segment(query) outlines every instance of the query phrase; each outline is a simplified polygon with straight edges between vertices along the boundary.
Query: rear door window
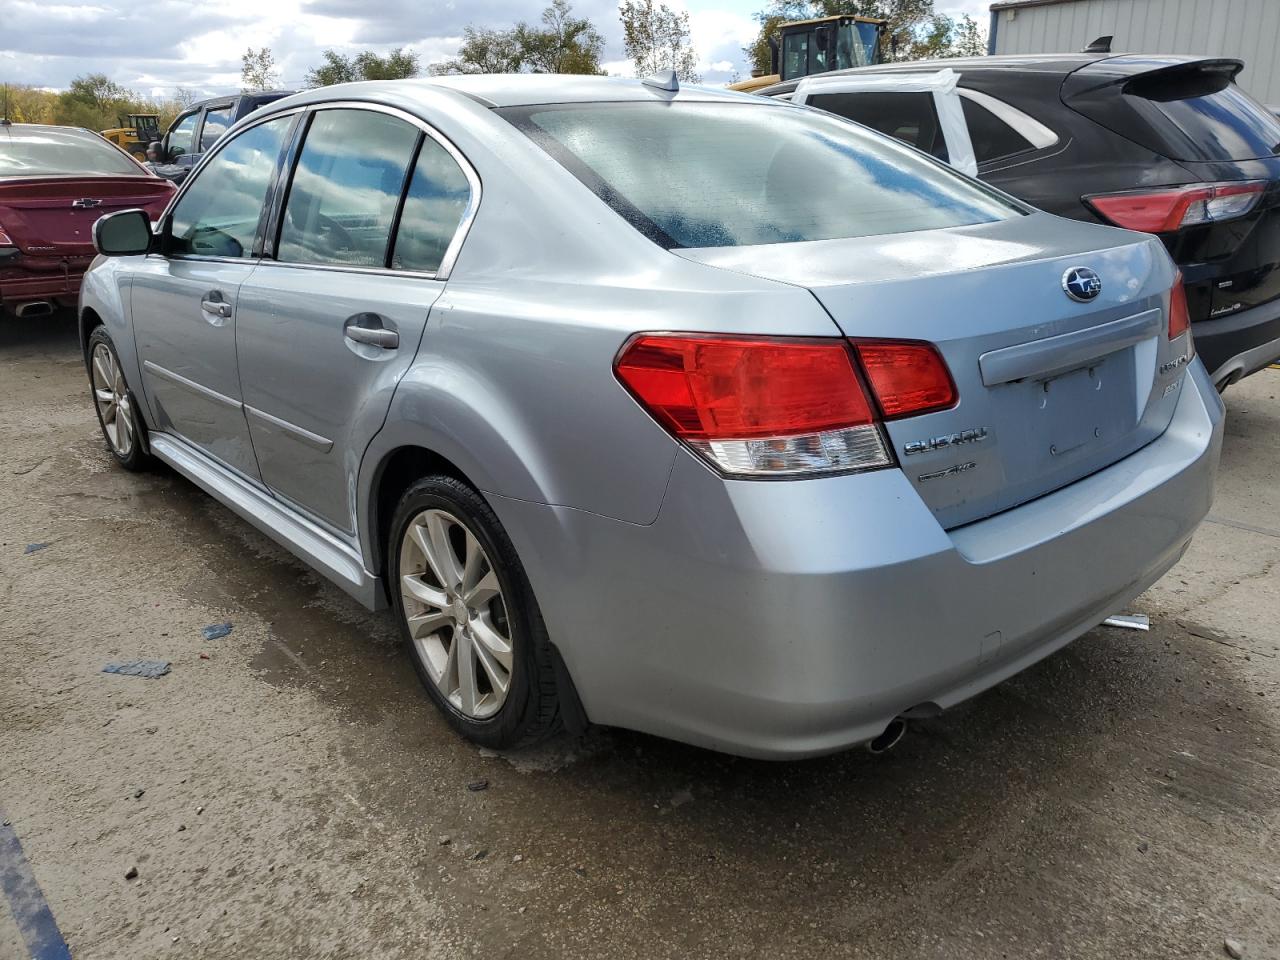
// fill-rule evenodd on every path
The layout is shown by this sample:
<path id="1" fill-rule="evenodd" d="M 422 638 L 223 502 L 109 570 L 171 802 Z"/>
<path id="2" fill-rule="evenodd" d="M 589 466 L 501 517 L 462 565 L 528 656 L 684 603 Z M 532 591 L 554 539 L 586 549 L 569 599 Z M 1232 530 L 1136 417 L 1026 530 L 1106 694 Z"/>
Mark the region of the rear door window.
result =
<path id="1" fill-rule="evenodd" d="M 227 105 L 214 109 L 210 109 L 206 112 L 200 138 L 200 152 L 208 151 L 222 136 L 231 124 L 232 105 Z"/>
<path id="2" fill-rule="evenodd" d="M 464 172 L 448 150 L 431 138 L 425 138 L 408 189 L 397 232 L 391 264 L 392 269 L 432 273 L 437 272 L 467 211 L 471 198 L 471 186 Z"/>
<path id="3" fill-rule="evenodd" d="M 944 161 L 948 160 L 945 138 L 941 133 L 937 112 L 932 94 L 928 92 L 893 92 L 867 91 L 820 94 L 809 96 L 808 105 L 839 115 L 894 137 Z"/>
<path id="4" fill-rule="evenodd" d="M 355 109 L 319 110 L 313 118 L 296 165 L 283 214 L 277 259 L 288 262 L 370 267 L 384 267 L 395 216 L 419 136 L 419 130 L 407 122 L 380 112 Z"/>
<path id="5" fill-rule="evenodd" d="M 1033 144 L 1009 125 L 997 117 L 989 110 L 967 97 L 961 97 L 962 108 L 977 162 L 982 163 L 1012 155 L 1033 148 Z"/>

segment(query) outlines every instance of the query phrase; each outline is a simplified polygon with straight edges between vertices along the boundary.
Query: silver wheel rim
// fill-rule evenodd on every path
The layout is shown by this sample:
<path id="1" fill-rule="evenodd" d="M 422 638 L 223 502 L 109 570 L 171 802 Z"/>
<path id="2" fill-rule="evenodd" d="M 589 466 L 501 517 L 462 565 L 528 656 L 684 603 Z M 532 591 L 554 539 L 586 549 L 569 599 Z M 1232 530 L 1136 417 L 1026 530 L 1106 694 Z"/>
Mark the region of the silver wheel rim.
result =
<path id="1" fill-rule="evenodd" d="M 92 381 L 95 402 L 105 433 L 113 451 L 120 457 L 128 457 L 135 442 L 131 402 L 124 378 L 113 353 L 106 344 L 100 343 L 95 346 L 91 359 Z"/>
<path id="2" fill-rule="evenodd" d="M 430 509 L 417 514 L 408 524 L 400 548 L 401 593 L 404 611 L 414 650 L 438 690 L 462 715 L 481 720 L 495 715 L 505 702 L 510 685 L 513 662 L 513 648 L 506 604 L 493 565 L 475 535 L 457 518 L 444 510 Z"/>

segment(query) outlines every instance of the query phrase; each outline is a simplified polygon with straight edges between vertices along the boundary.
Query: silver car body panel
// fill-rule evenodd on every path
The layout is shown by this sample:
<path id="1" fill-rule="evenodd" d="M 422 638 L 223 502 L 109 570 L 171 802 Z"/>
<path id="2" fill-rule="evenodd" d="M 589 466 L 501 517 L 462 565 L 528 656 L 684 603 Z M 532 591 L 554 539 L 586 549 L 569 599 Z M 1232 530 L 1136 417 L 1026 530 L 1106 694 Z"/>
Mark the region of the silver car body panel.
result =
<path id="1" fill-rule="evenodd" d="M 1022 668 L 1115 612 L 1175 562 L 1209 505 L 1221 434 L 1222 406 L 1197 361 L 1156 372 L 1180 348 L 1135 318 L 1166 309 L 1173 268 L 1142 235 L 1035 214 L 979 227 L 768 247 L 666 251 L 649 241 L 488 106 L 566 100 L 736 100 L 760 109 L 803 109 L 732 92 L 687 88 L 674 95 L 629 81 L 531 76 L 353 84 L 306 92 L 271 105 L 253 117 L 333 101 L 376 103 L 418 117 L 471 163 L 484 191 L 447 281 L 263 265 L 238 287 L 252 353 L 241 411 L 254 435 L 278 432 L 278 467 L 294 486 L 273 491 L 256 475 L 170 434 L 148 409 L 156 453 L 369 606 L 384 604 L 378 486 L 397 451 L 416 447 L 446 460 L 486 495 L 519 552 L 548 626 L 591 719 L 752 755 L 801 757 L 874 737 L 896 713 L 925 702 L 946 707 Z M 886 425 L 904 469 L 794 481 L 725 480 L 672 439 L 615 380 L 611 362 L 634 332 L 662 330 L 813 336 L 905 337 L 938 341 L 961 389 L 959 407 Z M 1126 396 L 1131 427 L 1095 469 L 1085 470 L 1086 450 L 1060 478 L 1036 489 L 1011 453 L 1017 446 L 982 380 L 981 357 L 1024 345 L 1051 370 L 1060 336 L 1078 353 L 1100 325 L 1122 320 L 1125 337 L 1102 336 L 1112 400 Z M 99 261 L 86 277 L 81 304 L 108 324 L 130 382 L 155 390 L 126 294 L 146 258 Z M 363 356 L 343 343 L 340 318 L 359 306 L 409 324 L 394 361 Z M 994 438 L 968 445 L 983 468 L 928 483 L 918 476 L 960 460 L 949 440 L 907 460 L 905 444 L 954 437 L 986 423 Z M 1073 305 L 1059 286 L 1064 268 L 1091 265 L 1105 280 L 1099 302 Z M 275 335 L 268 319 L 286 302 L 291 334 Z M 367 391 L 361 398 L 323 396 L 328 381 Z M 293 372 L 271 385 L 273 361 Z M 1005 474 L 1025 481 L 1018 492 L 1001 485 Z"/>

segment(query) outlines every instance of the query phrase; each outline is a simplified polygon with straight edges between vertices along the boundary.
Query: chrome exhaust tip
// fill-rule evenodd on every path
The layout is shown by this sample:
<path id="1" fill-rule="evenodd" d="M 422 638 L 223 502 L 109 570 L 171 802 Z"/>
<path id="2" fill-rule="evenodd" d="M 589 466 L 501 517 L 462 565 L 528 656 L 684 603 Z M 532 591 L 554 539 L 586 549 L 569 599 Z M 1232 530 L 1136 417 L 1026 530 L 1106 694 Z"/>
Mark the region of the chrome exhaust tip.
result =
<path id="1" fill-rule="evenodd" d="M 20 304 L 15 309 L 15 314 L 19 319 L 23 319 L 31 317 L 51 315 L 54 311 L 54 307 L 52 303 L 48 301 L 32 301 Z"/>
<path id="2" fill-rule="evenodd" d="M 907 721 L 900 716 L 894 718 L 879 735 L 866 744 L 867 751 L 874 755 L 884 754 L 895 747 L 901 741 L 907 729 Z"/>

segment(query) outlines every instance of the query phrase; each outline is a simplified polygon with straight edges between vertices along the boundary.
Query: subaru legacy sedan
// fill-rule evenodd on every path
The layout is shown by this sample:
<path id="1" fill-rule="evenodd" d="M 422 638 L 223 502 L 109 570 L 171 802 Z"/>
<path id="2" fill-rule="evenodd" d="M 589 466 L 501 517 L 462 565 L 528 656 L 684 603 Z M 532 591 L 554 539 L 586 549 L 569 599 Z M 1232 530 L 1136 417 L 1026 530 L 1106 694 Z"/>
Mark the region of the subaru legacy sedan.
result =
<path id="1" fill-rule="evenodd" d="M 667 82 L 545 76 L 472 77 L 332 86 L 279 100 L 236 125 L 202 161 L 153 230 L 142 213 L 119 212 L 95 225 L 100 258 L 85 280 L 79 312 L 93 399 L 113 457 L 128 470 L 158 459 L 186 476 L 372 608 L 391 606 L 428 696 L 460 733 L 502 749 L 591 723 L 621 726 L 741 754 L 782 759 L 895 741 L 908 718 L 935 714 L 1028 667 L 1124 607 L 1178 561 L 1210 505 L 1221 440 L 1222 405 L 1194 351 L 1180 277 L 1157 238 L 1040 213 L 896 141 L 845 120 L 782 102 Z"/>

